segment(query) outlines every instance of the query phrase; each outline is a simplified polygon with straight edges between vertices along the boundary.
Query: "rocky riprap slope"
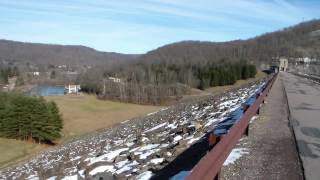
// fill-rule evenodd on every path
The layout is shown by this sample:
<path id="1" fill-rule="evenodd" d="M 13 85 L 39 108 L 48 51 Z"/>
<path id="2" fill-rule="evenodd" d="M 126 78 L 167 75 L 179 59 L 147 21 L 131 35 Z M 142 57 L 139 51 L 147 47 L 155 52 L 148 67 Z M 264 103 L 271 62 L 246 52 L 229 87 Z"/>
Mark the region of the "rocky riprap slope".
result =
<path id="1" fill-rule="evenodd" d="M 0 179 L 102 179 L 149 179 L 155 171 L 164 167 L 182 152 L 200 139 L 219 122 L 225 119 L 229 113 L 240 107 L 243 102 L 250 96 L 254 94 L 266 81 L 259 81 L 241 88 L 230 91 L 219 96 L 208 96 L 193 102 L 181 104 L 167 108 L 155 113 L 152 113 L 143 118 L 129 120 L 124 122 L 118 126 L 102 130 L 94 134 L 57 147 L 40 154 L 29 161 L 18 166 L 5 169 L 0 172 Z"/>

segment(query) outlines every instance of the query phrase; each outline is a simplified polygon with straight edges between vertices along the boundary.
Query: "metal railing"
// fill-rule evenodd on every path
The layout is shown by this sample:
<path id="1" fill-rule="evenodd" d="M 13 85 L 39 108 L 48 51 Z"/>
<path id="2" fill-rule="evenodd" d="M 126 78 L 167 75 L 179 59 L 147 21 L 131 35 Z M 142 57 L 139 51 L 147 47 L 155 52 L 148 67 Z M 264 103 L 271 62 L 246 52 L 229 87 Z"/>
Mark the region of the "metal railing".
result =
<path id="1" fill-rule="evenodd" d="M 201 159 L 193 168 L 190 174 L 185 178 L 188 180 L 207 180 L 218 179 L 221 168 L 224 162 L 227 158 L 244 133 L 248 135 L 249 125 L 251 118 L 259 112 L 260 106 L 264 101 L 265 98 L 269 92 L 278 74 L 275 74 L 267 83 L 264 89 L 260 93 L 256 94 L 256 101 L 252 105 L 244 107 L 244 113 L 242 117 L 231 127 L 227 133 L 221 136 L 217 136 L 212 133 L 209 137 L 209 145 L 212 149 L 208 153 L 208 154 Z"/>

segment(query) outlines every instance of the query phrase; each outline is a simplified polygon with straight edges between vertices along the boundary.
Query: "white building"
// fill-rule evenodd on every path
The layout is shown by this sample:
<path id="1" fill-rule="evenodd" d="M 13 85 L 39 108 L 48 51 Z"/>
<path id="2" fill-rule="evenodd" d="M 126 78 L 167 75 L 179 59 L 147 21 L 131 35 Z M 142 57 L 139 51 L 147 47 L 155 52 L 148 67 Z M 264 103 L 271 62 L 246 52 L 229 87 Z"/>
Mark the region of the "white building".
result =
<path id="1" fill-rule="evenodd" d="M 109 80 L 113 82 L 120 83 L 121 81 L 121 79 L 113 77 L 108 77 L 108 81 Z"/>
<path id="2" fill-rule="evenodd" d="M 66 85 L 65 88 L 67 94 L 75 94 L 79 93 L 80 89 L 81 89 L 80 86 L 81 85 L 74 85 L 68 84 L 70 85 Z"/>
<path id="3" fill-rule="evenodd" d="M 288 67 L 288 59 L 284 58 L 280 58 L 279 61 L 279 71 L 287 71 Z"/>

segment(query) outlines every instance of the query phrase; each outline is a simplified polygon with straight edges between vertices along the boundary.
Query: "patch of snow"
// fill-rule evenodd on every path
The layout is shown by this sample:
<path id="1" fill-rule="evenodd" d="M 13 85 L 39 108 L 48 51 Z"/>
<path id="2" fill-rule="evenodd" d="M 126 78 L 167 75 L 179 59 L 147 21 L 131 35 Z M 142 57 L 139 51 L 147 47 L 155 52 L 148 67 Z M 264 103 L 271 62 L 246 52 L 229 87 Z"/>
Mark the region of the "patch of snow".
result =
<path id="1" fill-rule="evenodd" d="M 160 111 L 164 111 L 168 109 L 167 107 L 165 108 L 161 108 Z"/>
<path id="2" fill-rule="evenodd" d="M 176 129 L 177 127 L 176 123 L 172 123 L 174 124 L 170 124 L 166 127 L 173 129 Z"/>
<path id="3" fill-rule="evenodd" d="M 254 121 L 258 119 L 258 116 L 253 116 L 250 121 L 250 124 L 254 122 Z"/>
<path id="4" fill-rule="evenodd" d="M 146 137 L 142 137 L 141 141 L 144 142 L 146 142 L 150 140 Z"/>
<path id="5" fill-rule="evenodd" d="M 82 156 L 78 156 L 76 157 L 75 157 L 71 159 L 70 160 L 70 161 L 74 161 L 80 159 L 81 157 Z"/>
<path id="6" fill-rule="evenodd" d="M 132 149 L 128 152 L 133 152 L 138 150 L 140 147 L 137 147 Z"/>
<path id="7" fill-rule="evenodd" d="M 144 172 L 136 177 L 137 180 L 149 180 L 152 176 L 153 175 L 151 171 L 148 171 Z"/>
<path id="8" fill-rule="evenodd" d="M 162 163 L 164 160 L 164 158 L 156 158 L 149 161 L 152 162 L 150 163 L 157 164 Z"/>
<path id="9" fill-rule="evenodd" d="M 174 137 L 173 141 L 176 142 L 180 141 L 182 138 L 182 136 L 180 135 L 178 135 Z"/>
<path id="10" fill-rule="evenodd" d="M 78 170 L 78 174 L 83 178 L 85 178 L 85 173 L 84 175 L 85 170 L 84 169 L 79 171 Z"/>
<path id="11" fill-rule="evenodd" d="M 118 149 L 110 152 L 106 154 L 102 155 L 98 157 L 91 158 L 90 161 L 89 165 L 91 165 L 95 163 L 100 161 L 104 161 L 106 159 L 107 161 L 111 161 L 122 152 L 125 151 L 129 150 L 129 148 L 120 148 L 122 149 Z"/>
<path id="12" fill-rule="evenodd" d="M 129 163 L 129 160 L 125 159 L 127 160 L 121 161 L 119 162 L 114 165 L 118 168 L 121 168 L 122 167 L 128 163 Z"/>
<path id="13" fill-rule="evenodd" d="M 149 156 L 155 153 L 156 152 L 160 151 L 160 149 L 152 149 L 154 150 L 149 150 L 145 152 L 142 154 L 141 153 L 139 158 L 141 159 L 145 159 Z"/>
<path id="14" fill-rule="evenodd" d="M 127 144 L 126 142 L 126 146 L 130 147 L 134 145 L 136 143 L 132 142 L 128 142 Z"/>
<path id="15" fill-rule="evenodd" d="M 113 172 L 115 171 L 114 166 L 110 165 L 106 165 L 104 166 L 100 166 L 95 168 L 89 172 L 89 175 L 93 176 L 99 173 L 106 172 L 106 171 Z"/>
<path id="16" fill-rule="evenodd" d="M 168 151 L 167 153 L 166 151 L 166 155 L 169 157 L 173 156 L 172 155 L 172 153 Z"/>
<path id="17" fill-rule="evenodd" d="M 241 157 L 241 156 L 245 154 L 249 154 L 248 149 L 244 148 L 235 148 L 235 150 L 234 148 L 228 157 L 225 161 L 223 165 L 226 166 L 230 164 L 236 163 L 234 162 Z"/>
<path id="18" fill-rule="evenodd" d="M 127 171 L 131 170 L 133 168 L 130 166 L 125 166 L 121 168 L 114 173 L 119 174 L 120 174 Z"/>
<path id="19" fill-rule="evenodd" d="M 167 125 L 167 123 L 163 123 L 161 124 L 160 124 L 150 129 L 143 132 L 144 133 L 150 132 L 160 128 Z"/>
<path id="20" fill-rule="evenodd" d="M 208 122 L 203 126 L 206 127 L 207 127 L 211 125 L 216 122 L 220 122 L 226 119 L 226 117 L 224 117 L 220 118 L 216 119 L 218 118 L 212 118 L 208 120 Z"/>
<path id="21" fill-rule="evenodd" d="M 152 112 L 147 114 L 147 116 L 150 116 L 156 114 L 158 111 L 154 112 Z"/>
<path id="22" fill-rule="evenodd" d="M 36 175 L 31 175 L 26 178 L 29 180 L 39 180 L 39 177 Z"/>
<path id="23" fill-rule="evenodd" d="M 135 166 L 139 164 L 137 161 L 133 161 L 132 163 L 126 165 L 119 169 L 114 173 L 118 174 L 121 174 L 122 173 L 130 170 L 134 168 L 132 167 Z"/>
<path id="24" fill-rule="evenodd" d="M 121 124 L 125 124 L 125 123 L 130 121 L 131 120 L 126 120 L 122 122 L 121 123 Z"/>
<path id="25" fill-rule="evenodd" d="M 164 148 L 169 146 L 169 144 L 163 144 L 158 148 Z"/>
<path id="26" fill-rule="evenodd" d="M 66 176 L 60 180 L 78 180 L 78 175 L 74 175 L 70 176 Z"/>
<path id="27" fill-rule="evenodd" d="M 49 178 L 46 179 L 49 180 L 54 180 L 58 177 L 57 176 L 53 176 Z"/>
<path id="28" fill-rule="evenodd" d="M 153 149 L 158 147 L 160 144 L 150 144 L 140 147 L 141 148 L 137 151 L 144 151 Z"/>
<path id="29" fill-rule="evenodd" d="M 196 141 L 197 141 L 202 137 L 198 137 L 190 139 L 190 140 L 186 143 L 191 144 Z"/>

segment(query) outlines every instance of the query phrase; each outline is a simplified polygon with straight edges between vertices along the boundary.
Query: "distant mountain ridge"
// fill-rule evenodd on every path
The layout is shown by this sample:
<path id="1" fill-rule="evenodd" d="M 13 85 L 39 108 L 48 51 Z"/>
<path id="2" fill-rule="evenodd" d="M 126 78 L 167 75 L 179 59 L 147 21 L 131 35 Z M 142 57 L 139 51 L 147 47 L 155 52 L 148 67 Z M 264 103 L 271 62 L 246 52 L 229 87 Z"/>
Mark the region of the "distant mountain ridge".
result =
<path id="1" fill-rule="evenodd" d="M 285 56 L 288 57 L 315 57 L 320 58 L 320 20 L 311 20 L 313 21 L 304 22 L 297 25 L 274 32 L 268 33 L 246 40 L 237 40 L 226 42 L 218 42 L 185 41 L 169 44 L 149 52 L 141 58 L 149 63 L 151 59 L 153 63 L 159 61 L 159 62 L 174 63 L 192 62 L 211 61 L 215 61 L 226 58 L 227 59 L 234 60 L 245 59 L 256 63 L 263 62 L 270 62 L 273 57 Z"/>
<path id="2" fill-rule="evenodd" d="M 27 43 L 5 40 L 0 40 L 0 61 L 4 60 L 16 62 L 32 62 L 38 64 L 46 64 L 93 65 L 109 65 L 113 63 L 122 62 L 135 59 L 141 63 L 155 63 L 160 62 L 180 64 L 186 62 L 218 61 L 222 59 L 236 60 L 243 59 L 256 63 L 265 62 L 270 62 L 273 57 L 285 56 L 290 57 L 313 57 L 320 58 L 320 20 L 311 20 L 313 21 L 304 22 L 297 25 L 274 32 L 269 33 L 246 40 L 237 40 L 226 42 L 218 42 L 186 41 L 169 44 L 146 53 L 142 55 L 133 55 L 96 51 L 98 50 L 83 46 L 54 45 L 33 43 Z"/>
<path id="3" fill-rule="evenodd" d="M 115 61 L 120 61 L 134 59 L 139 55 L 133 55 L 116 53 L 112 52 L 101 52 L 89 47 L 72 45 L 57 45 L 34 43 L 28 43 L 6 40 L 0 40 L 0 61 L 5 60 L 11 62 L 29 62 L 37 64 L 48 64 L 59 65 L 63 64 L 70 65 L 99 65 L 108 64 Z"/>

